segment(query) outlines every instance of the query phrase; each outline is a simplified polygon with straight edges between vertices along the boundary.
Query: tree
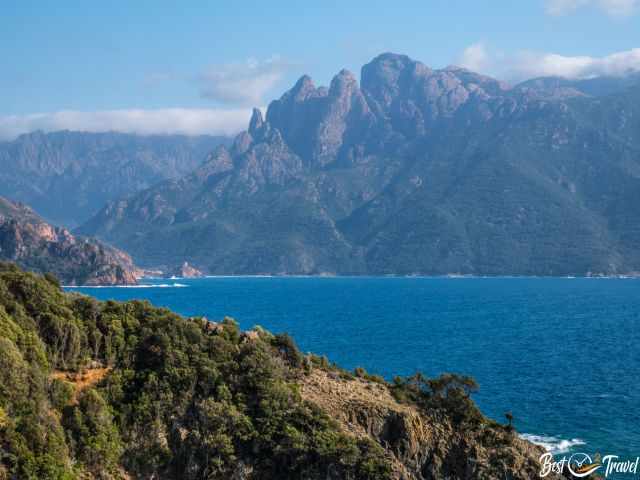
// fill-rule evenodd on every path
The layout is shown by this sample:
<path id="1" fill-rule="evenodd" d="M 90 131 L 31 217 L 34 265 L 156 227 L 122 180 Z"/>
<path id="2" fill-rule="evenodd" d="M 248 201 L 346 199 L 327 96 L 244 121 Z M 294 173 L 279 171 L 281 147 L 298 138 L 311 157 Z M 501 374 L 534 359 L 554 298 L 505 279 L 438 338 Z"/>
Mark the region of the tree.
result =
<path id="1" fill-rule="evenodd" d="M 510 431 L 510 432 L 514 430 L 513 423 L 514 418 L 512 413 L 511 412 L 507 412 L 505 413 L 505 417 L 508 421 L 507 430 Z"/>

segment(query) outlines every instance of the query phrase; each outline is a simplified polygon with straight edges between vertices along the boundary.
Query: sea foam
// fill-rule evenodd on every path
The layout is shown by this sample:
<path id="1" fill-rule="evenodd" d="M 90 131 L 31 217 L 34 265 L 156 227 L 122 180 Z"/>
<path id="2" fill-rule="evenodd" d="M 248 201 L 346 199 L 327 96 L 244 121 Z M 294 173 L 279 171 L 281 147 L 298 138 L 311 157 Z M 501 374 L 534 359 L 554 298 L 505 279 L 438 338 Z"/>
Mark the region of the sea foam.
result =
<path id="1" fill-rule="evenodd" d="M 174 283 L 168 284 L 162 283 L 164 284 L 149 284 L 127 285 L 110 285 L 88 286 L 63 286 L 63 288 L 72 289 L 76 289 L 80 288 L 84 289 L 93 288 L 131 288 L 135 289 L 144 288 L 181 288 L 188 287 L 188 285 L 179 283 Z"/>
<path id="2" fill-rule="evenodd" d="M 520 437 L 536 445 L 542 446 L 547 451 L 554 454 L 560 454 L 569 452 L 573 447 L 586 444 L 585 442 L 579 438 L 569 439 L 563 439 L 553 436 L 536 435 L 532 434 L 522 433 Z"/>

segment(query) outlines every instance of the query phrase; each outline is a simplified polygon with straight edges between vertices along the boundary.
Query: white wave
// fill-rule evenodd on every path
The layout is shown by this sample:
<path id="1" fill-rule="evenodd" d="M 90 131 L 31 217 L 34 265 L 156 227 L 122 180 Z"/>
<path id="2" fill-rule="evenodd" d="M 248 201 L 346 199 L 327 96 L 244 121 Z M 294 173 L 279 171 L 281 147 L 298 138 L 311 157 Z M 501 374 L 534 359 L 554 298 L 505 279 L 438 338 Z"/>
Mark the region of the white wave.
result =
<path id="1" fill-rule="evenodd" d="M 254 278 L 269 278 L 276 277 L 276 275 L 257 274 L 255 275 L 207 275 L 201 278 L 214 279 L 218 279 L 235 278 L 239 279 Z M 289 276 L 282 275 L 278 277 L 287 277 Z"/>
<path id="2" fill-rule="evenodd" d="M 188 287 L 188 285 L 179 283 L 172 283 L 170 284 L 149 284 L 127 285 L 109 285 L 87 286 L 63 286 L 63 288 L 72 289 L 76 289 L 80 288 L 84 289 L 93 288 L 131 288 L 135 289 L 142 288 L 181 288 Z"/>
<path id="3" fill-rule="evenodd" d="M 536 445 L 542 446 L 546 450 L 551 453 L 556 454 L 566 453 L 571 449 L 576 446 L 585 444 L 585 442 L 579 438 L 569 439 L 561 439 L 557 437 L 551 436 L 538 435 L 523 433 L 520 437 Z"/>

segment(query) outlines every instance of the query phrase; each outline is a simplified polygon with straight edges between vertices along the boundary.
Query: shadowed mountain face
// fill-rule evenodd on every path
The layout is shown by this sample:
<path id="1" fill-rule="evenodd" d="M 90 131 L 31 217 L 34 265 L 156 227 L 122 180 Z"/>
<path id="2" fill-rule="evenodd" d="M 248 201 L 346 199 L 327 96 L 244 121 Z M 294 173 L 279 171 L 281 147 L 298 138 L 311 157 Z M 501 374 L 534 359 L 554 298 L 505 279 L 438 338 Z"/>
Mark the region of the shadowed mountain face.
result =
<path id="1" fill-rule="evenodd" d="M 0 143 L 0 194 L 29 204 L 50 221 L 69 226 L 75 226 L 91 217 L 108 201 L 137 192 L 165 179 L 179 177 L 193 170 L 215 146 L 225 142 L 225 138 L 208 136 L 190 137 L 177 135 L 165 136 L 143 136 L 115 133 L 93 133 L 63 131 L 47 134 L 40 132 L 23 135 L 12 141 Z"/>
<path id="2" fill-rule="evenodd" d="M 78 230 L 83 233 L 101 236 L 128 250 L 141 265 L 174 267 L 186 261 L 207 273 L 500 274 L 560 275 L 598 273 L 627 273 L 640 270 L 640 98 L 640 88 L 633 78 L 580 81 L 537 79 L 514 87 L 455 66 L 436 71 L 405 56 L 385 53 L 363 67 L 360 87 L 352 74 L 342 70 L 327 88 L 316 86 L 304 75 L 289 92 L 270 104 L 265 119 L 257 109 L 246 132 L 239 134 L 230 148 L 218 147 L 196 170 L 178 180 L 165 181 L 130 198 L 112 202 Z"/>

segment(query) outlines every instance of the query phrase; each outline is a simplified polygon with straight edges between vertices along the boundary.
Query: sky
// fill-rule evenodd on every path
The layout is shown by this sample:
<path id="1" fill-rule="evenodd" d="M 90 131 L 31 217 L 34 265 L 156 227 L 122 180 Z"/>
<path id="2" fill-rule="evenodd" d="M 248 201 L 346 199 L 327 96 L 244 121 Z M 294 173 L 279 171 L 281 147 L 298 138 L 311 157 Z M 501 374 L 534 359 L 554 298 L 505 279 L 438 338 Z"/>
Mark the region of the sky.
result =
<path id="1" fill-rule="evenodd" d="M 553 75 L 580 78 L 602 75 L 620 75 L 640 69 L 640 0 L 478 0 L 332 1 L 308 2 L 282 1 L 124 1 L 94 2 L 67 0 L 61 2 L 10 0 L 0 5 L 0 139 L 6 140 L 32 130 L 118 131 L 140 133 L 233 134 L 246 128 L 252 106 L 263 108 L 285 91 L 303 74 L 309 74 L 318 85 L 326 85 L 342 67 L 358 74 L 363 65 L 382 52 L 403 53 L 436 69 L 456 64 L 513 83 L 538 76 Z"/>

